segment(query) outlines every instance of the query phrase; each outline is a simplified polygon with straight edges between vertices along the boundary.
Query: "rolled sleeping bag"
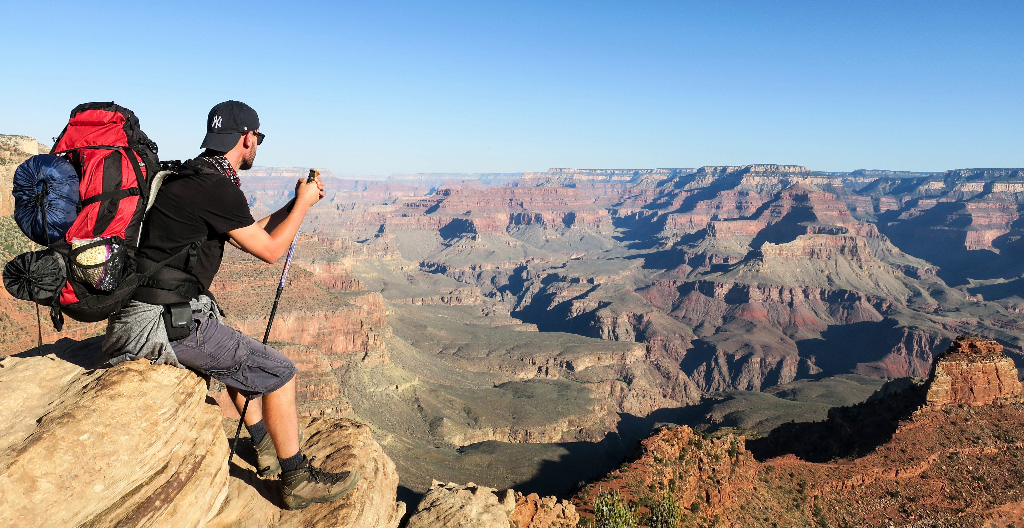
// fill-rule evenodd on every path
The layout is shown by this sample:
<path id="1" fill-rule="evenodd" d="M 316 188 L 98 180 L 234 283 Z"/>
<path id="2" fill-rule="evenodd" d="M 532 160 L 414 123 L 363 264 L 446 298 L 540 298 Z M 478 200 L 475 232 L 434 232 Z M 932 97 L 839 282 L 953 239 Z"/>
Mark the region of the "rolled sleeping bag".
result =
<path id="1" fill-rule="evenodd" d="M 4 286 L 11 295 L 19 299 L 31 301 L 44 305 L 51 305 L 55 299 L 60 293 L 66 281 L 66 267 L 64 259 L 55 251 L 50 249 L 40 251 L 24 253 L 14 258 L 4 267 L 2 275 Z"/>
<path id="2" fill-rule="evenodd" d="M 46 246 L 62 240 L 76 218 L 78 213 L 79 193 L 79 176 L 72 164 L 63 158 L 48 154 L 32 156 L 15 170 L 12 193 L 15 199 L 14 218 L 25 235 L 38 244 Z"/>

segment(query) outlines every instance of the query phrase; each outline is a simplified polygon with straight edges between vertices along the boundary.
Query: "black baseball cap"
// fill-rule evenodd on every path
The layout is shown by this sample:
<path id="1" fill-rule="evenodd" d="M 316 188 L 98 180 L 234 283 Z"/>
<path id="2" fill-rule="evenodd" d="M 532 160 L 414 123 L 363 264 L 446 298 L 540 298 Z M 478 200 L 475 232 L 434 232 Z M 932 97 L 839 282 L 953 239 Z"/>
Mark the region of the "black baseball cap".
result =
<path id="1" fill-rule="evenodd" d="M 260 124 L 257 112 L 246 104 L 239 101 L 230 100 L 218 104 L 210 110 L 207 121 L 207 133 L 202 144 L 201 148 L 224 152 L 229 151 L 236 146 L 240 137 L 248 132 L 259 129 Z"/>

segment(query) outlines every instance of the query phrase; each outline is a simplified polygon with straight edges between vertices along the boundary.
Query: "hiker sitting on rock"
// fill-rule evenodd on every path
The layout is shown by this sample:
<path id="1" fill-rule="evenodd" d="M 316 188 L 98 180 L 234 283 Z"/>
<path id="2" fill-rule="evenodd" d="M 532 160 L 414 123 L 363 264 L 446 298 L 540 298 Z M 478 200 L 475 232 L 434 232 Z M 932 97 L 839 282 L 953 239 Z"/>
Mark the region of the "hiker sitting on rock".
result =
<path id="1" fill-rule="evenodd" d="M 146 218 L 138 252 L 139 271 L 146 271 L 170 259 L 137 289 L 131 302 L 110 318 L 103 349 L 112 364 L 131 359 L 147 358 L 156 363 L 184 366 L 224 383 L 240 413 L 246 397 L 254 398 L 243 418 L 258 453 L 257 473 L 262 477 L 281 473 L 282 498 L 289 509 L 301 509 L 313 503 L 333 501 L 354 488 L 360 477 L 357 472 L 328 473 L 313 466 L 300 450 L 295 380 L 296 366 L 288 357 L 222 322 L 219 311 L 208 289 L 221 264 L 225 241 L 271 264 L 285 255 L 308 209 L 324 196 L 323 183 L 318 179 L 298 182 L 292 202 L 260 221 L 253 220 L 236 171 L 251 169 L 258 147 L 264 139 L 256 111 L 239 101 L 226 101 L 215 106 L 209 113 L 202 155 L 189 161 L 164 181 Z"/>

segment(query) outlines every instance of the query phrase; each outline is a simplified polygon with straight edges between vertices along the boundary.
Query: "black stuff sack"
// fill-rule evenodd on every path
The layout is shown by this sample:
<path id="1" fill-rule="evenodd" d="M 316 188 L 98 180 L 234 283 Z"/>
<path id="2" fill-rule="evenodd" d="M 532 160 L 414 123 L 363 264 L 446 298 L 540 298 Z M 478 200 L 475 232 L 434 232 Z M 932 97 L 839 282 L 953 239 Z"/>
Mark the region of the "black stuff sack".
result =
<path id="1" fill-rule="evenodd" d="M 55 296 L 63 286 L 66 281 L 66 265 L 62 256 L 51 249 L 41 251 L 24 253 L 11 260 L 4 268 L 2 273 L 4 286 L 11 295 L 18 299 L 30 301 L 45 305 L 52 305 Z"/>

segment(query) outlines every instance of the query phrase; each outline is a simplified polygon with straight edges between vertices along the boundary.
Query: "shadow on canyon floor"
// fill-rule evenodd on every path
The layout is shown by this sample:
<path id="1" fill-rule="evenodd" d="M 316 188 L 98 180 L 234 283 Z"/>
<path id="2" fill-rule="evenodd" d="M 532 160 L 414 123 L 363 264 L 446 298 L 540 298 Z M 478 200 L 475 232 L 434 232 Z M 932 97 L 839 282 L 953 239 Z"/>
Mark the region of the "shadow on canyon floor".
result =
<path id="1" fill-rule="evenodd" d="M 555 444 L 567 451 L 557 460 L 544 461 L 533 477 L 514 486 L 516 490 L 525 494 L 536 493 L 542 496 L 551 495 L 566 498 L 592 480 L 602 477 L 635 454 L 640 441 L 650 436 L 655 429 L 665 424 L 676 424 L 686 413 L 685 408 L 658 410 L 646 417 L 640 417 L 620 412 L 618 432 L 609 433 L 599 442 L 572 442 Z M 463 449 L 487 449 L 486 442 Z"/>
<path id="2" fill-rule="evenodd" d="M 826 420 L 818 422 L 786 423 L 774 429 L 765 437 L 747 440 L 746 447 L 760 461 L 790 454 L 809 462 L 826 462 L 841 458 L 857 458 L 872 452 L 892 439 L 901 421 L 910 417 L 915 410 L 925 403 L 927 391 L 926 384 L 914 382 L 911 378 L 902 378 L 891 383 L 902 383 L 902 386 L 889 385 L 890 390 L 883 389 L 882 395 L 859 404 L 831 409 Z"/>
<path id="3" fill-rule="evenodd" d="M 864 321 L 842 325 L 831 325 L 822 333 L 820 338 L 800 340 L 796 342 L 800 357 L 811 358 L 813 363 L 822 370 L 821 377 L 856 371 L 859 364 L 872 362 L 881 360 L 887 351 L 891 350 L 899 345 L 904 336 L 897 320 L 887 318 L 880 321 Z"/>

